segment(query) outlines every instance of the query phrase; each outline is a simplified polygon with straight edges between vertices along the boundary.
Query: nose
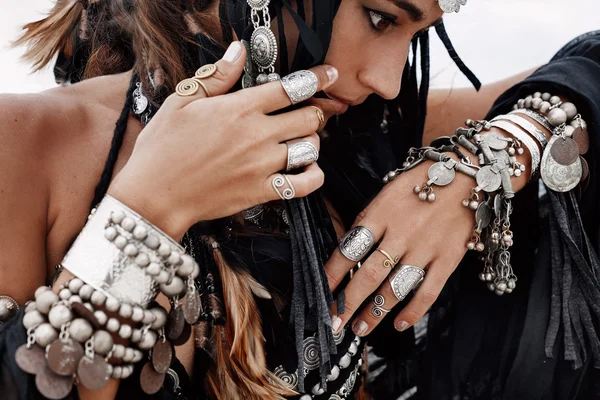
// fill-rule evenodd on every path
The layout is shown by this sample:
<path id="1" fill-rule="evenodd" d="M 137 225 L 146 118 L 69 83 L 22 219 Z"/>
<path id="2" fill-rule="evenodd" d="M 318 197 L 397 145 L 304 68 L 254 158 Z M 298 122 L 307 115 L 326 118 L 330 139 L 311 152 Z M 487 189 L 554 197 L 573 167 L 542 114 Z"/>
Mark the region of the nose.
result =
<path id="1" fill-rule="evenodd" d="M 376 52 L 377 56 L 373 56 L 367 57 L 367 61 L 360 72 L 358 78 L 361 83 L 370 89 L 374 93 L 387 100 L 391 100 L 397 97 L 401 88 L 401 80 L 404 68 L 405 67 L 409 51 L 410 41 L 406 45 L 396 42 L 393 46 L 389 46 Z"/>

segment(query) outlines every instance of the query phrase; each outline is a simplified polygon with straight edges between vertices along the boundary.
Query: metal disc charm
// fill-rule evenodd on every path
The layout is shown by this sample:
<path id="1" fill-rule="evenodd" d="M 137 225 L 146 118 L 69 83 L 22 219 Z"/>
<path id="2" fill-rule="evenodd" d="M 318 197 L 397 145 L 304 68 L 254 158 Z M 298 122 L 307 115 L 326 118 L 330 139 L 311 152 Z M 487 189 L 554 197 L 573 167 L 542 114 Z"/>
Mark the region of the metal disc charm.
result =
<path id="1" fill-rule="evenodd" d="M 180 346 L 184 344 L 188 341 L 191 336 L 192 330 L 190 325 L 186 323 L 183 324 L 183 329 L 179 337 L 171 341 L 174 346 Z"/>
<path id="2" fill-rule="evenodd" d="M 264 26 L 256 28 L 251 37 L 251 50 L 252 58 L 257 65 L 263 69 L 267 69 L 274 65 L 277 58 L 277 45 L 276 38 L 272 31 Z"/>
<path id="3" fill-rule="evenodd" d="M 485 202 L 481 202 L 476 211 L 475 217 L 477 222 L 478 228 L 481 230 L 488 226 L 490 224 L 492 217 L 492 211 Z"/>
<path id="4" fill-rule="evenodd" d="M 483 190 L 487 192 L 492 192 L 498 190 L 501 184 L 501 177 L 499 173 L 494 172 L 490 166 L 484 166 L 478 171 L 476 175 L 476 179 L 478 186 Z"/>
<path id="5" fill-rule="evenodd" d="M 581 155 L 586 154 L 589 150 L 590 143 L 588 130 L 580 127 L 575 129 L 573 133 L 572 138 L 577 144 L 579 148 L 579 152 Z"/>
<path id="6" fill-rule="evenodd" d="M 501 217 L 502 209 L 502 196 L 499 194 L 498 194 L 494 197 L 494 201 L 493 206 L 495 215 L 499 218 Z"/>
<path id="7" fill-rule="evenodd" d="M 508 146 L 508 141 L 503 135 L 498 132 L 491 132 L 482 136 L 486 144 L 493 150 L 499 151 L 504 149 Z"/>
<path id="8" fill-rule="evenodd" d="M 15 360 L 18 366 L 25 372 L 29 374 L 36 374 L 46 367 L 46 361 L 44 349 L 40 347 L 35 345 L 28 349 L 26 343 L 18 348 L 15 354 Z"/>
<path id="9" fill-rule="evenodd" d="M 217 68 L 215 64 L 206 64 L 199 68 L 195 73 L 195 77 L 199 79 L 205 79 L 211 77 L 217 70 Z"/>
<path id="10" fill-rule="evenodd" d="M 143 113 L 147 108 L 149 103 L 147 97 L 143 95 L 140 89 L 139 88 L 134 90 L 134 99 L 133 103 L 132 110 L 134 114 L 139 115 Z"/>
<path id="11" fill-rule="evenodd" d="M 47 353 L 48 367 L 56 374 L 63 376 L 73 376 L 77 369 L 79 361 L 84 355 L 84 351 L 81 345 L 72 339 L 63 340 L 59 339 L 54 341 L 50 346 Z"/>
<path id="12" fill-rule="evenodd" d="M 110 376 L 110 366 L 103 358 L 96 354 L 93 359 L 91 359 L 85 355 L 80 361 L 77 370 L 77 374 L 80 382 L 83 386 L 92 391 L 97 391 L 103 389 L 108 383 Z"/>
<path id="13" fill-rule="evenodd" d="M 168 370 L 171 364 L 173 356 L 173 348 L 172 344 L 168 341 L 164 340 L 158 340 L 154 347 L 152 351 L 152 365 L 157 373 L 166 373 Z"/>
<path id="14" fill-rule="evenodd" d="M 567 166 L 573 163 L 578 159 L 579 155 L 579 148 L 576 142 L 572 139 L 567 137 L 563 139 L 561 138 L 555 141 L 550 150 L 552 156 L 557 163 Z"/>
<path id="15" fill-rule="evenodd" d="M 171 309 L 168 315 L 166 327 L 166 336 L 169 341 L 173 342 L 179 338 L 183 332 L 184 328 L 186 324 L 184 316 L 183 311 L 180 307 L 174 308 Z"/>
<path id="16" fill-rule="evenodd" d="M 35 380 L 38 391 L 46 398 L 56 400 L 65 398 L 71 392 L 73 385 L 73 377 L 65 377 L 57 375 L 47 368 L 45 368 L 37 374 Z"/>
<path id="17" fill-rule="evenodd" d="M 582 181 L 587 179 L 589 175 L 589 166 L 587 162 L 583 157 L 579 157 L 580 161 L 582 165 L 582 175 L 581 179 Z"/>
<path id="18" fill-rule="evenodd" d="M 193 325 L 197 322 L 199 318 L 202 311 L 202 307 L 201 300 L 199 293 L 195 290 L 188 290 L 185 296 L 184 302 L 182 307 L 184 315 L 185 320 L 188 324 Z"/>
<path id="19" fill-rule="evenodd" d="M 454 168 L 448 168 L 444 162 L 437 162 L 430 167 L 428 171 L 428 177 L 435 185 L 440 186 L 444 186 L 450 184 L 454 180 L 456 172 L 455 172 Z"/>
<path id="20" fill-rule="evenodd" d="M 151 363 L 149 362 L 143 366 L 140 376 L 140 385 L 142 389 L 146 394 L 150 395 L 155 393 L 159 391 L 163 385 L 165 378 L 165 374 L 155 371 Z"/>
<path id="21" fill-rule="evenodd" d="M 568 192 L 577 186 L 581 179 L 583 171 L 582 164 L 579 157 L 574 163 L 566 166 L 559 164 L 552 156 L 551 152 L 546 151 L 543 155 L 540 170 L 541 168 L 541 176 L 543 181 L 548 188 L 557 192 Z M 550 140 L 548 146 L 553 146 L 556 141 L 562 139 L 557 136 L 553 136 Z"/>

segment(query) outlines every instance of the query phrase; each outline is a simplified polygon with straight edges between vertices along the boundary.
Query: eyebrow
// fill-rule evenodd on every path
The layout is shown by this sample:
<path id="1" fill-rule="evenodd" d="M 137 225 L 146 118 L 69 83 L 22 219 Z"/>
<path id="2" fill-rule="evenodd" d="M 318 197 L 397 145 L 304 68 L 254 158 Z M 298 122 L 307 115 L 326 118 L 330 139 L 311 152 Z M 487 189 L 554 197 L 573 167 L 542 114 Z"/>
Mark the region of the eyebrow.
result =
<path id="1" fill-rule="evenodd" d="M 387 0 L 389 1 L 399 8 L 404 10 L 408 13 L 410 17 L 413 22 L 419 22 L 423 21 L 424 17 L 424 12 L 414 4 L 408 1 L 404 0 Z"/>

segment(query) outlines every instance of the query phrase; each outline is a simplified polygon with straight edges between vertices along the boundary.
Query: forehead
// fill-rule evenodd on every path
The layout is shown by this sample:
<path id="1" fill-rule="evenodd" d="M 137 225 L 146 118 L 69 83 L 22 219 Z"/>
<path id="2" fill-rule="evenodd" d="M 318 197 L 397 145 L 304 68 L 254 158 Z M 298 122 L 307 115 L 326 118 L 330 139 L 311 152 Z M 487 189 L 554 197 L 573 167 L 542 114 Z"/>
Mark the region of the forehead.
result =
<path id="1" fill-rule="evenodd" d="M 382 0 L 406 12 L 412 21 L 418 23 L 423 22 L 430 23 L 437 20 L 443 16 L 443 12 L 439 5 L 438 0 Z"/>

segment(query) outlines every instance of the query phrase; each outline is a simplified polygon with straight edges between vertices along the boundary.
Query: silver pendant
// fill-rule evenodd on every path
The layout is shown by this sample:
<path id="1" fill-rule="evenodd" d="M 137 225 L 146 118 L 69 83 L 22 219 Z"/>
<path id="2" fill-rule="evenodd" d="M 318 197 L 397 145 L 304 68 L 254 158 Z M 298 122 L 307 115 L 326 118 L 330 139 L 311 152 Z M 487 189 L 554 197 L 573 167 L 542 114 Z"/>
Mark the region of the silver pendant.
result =
<path id="1" fill-rule="evenodd" d="M 489 207 L 485 202 L 481 202 L 478 207 L 476 211 L 475 217 L 477 222 L 478 229 L 480 232 L 489 225 L 492 219 L 492 211 Z"/>
<path id="2" fill-rule="evenodd" d="M 143 113 L 147 108 L 149 103 L 147 98 L 143 95 L 141 82 L 139 82 L 135 85 L 137 86 L 133 93 L 133 101 L 132 110 L 135 115 L 139 115 Z"/>
<path id="3" fill-rule="evenodd" d="M 271 0 L 247 0 L 247 2 L 251 8 L 256 9 L 261 9 L 265 8 L 269 5 L 270 1 Z"/>
<path id="4" fill-rule="evenodd" d="M 555 135 L 550 140 L 548 146 L 550 149 L 547 148 L 543 155 L 541 165 L 541 176 L 544 183 L 549 189 L 558 192 L 568 192 L 577 186 L 581 180 L 583 173 L 582 163 L 580 158 L 577 158 L 571 165 L 562 165 L 553 158 L 551 149 L 557 140 L 563 140 L 560 137 Z"/>
<path id="5" fill-rule="evenodd" d="M 460 10 L 461 5 L 466 5 L 467 1 L 468 0 L 438 0 L 439 5 L 442 10 L 443 11 L 447 13 L 459 12 Z"/>
<path id="6" fill-rule="evenodd" d="M 276 38 L 272 31 L 266 27 L 262 26 L 256 28 L 251 37 L 251 54 L 254 61 L 261 69 L 270 69 L 275 63 L 278 55 Z"/>

